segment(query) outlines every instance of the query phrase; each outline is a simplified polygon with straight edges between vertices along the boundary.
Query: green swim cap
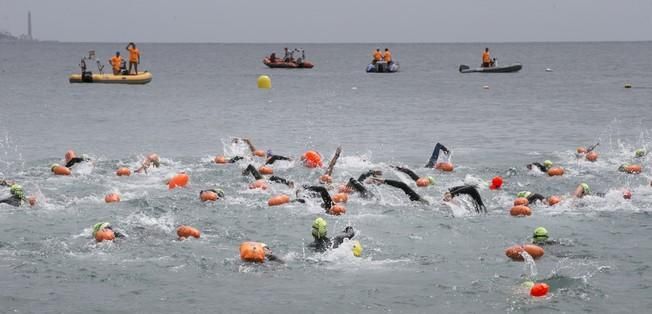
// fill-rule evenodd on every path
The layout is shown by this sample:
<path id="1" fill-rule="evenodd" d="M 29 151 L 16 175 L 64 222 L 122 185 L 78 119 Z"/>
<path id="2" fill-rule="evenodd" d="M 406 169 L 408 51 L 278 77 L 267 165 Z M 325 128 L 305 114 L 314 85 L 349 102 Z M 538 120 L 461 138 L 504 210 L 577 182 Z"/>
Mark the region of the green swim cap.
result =
<path id="1" fill-rule="evenodd" d="M 589 195 L 591 194 L 591 190 L 588 184 L 586 183 L 581 183 L 580 185 L 582 186 L 584 193 L 584 194 Z"/>
<path id="2" fill-rule="evenodd" d="M 101 222 L 93 225 L 93 236 L 95 236 L 97 232 L 108 227 L 110 227 L 110 223 L 108 222 Z"/>
<path id="3" fill-rule="evenodd" d="M 624 172 L 626 167 L 627 167 L 631 164 L 627 163 L 624 163 L 620 165 L 618 169 L 619 171 Z"/>
<path id="4" fill-rule="evenodd" d="M 216 188 L 215 191 L 220 198 L 223 198 L 224 196 L 225 195 L 223 190 L 219 188 Z"/>
<path id="5" fill-rule="evenodd" d="M 361 256 L 363 249 L 362 245 L 361 244 L 358 240 L 354 240 L 353 243 L 352 251 L 354 256 L 357 257 L 361 257 Z"/>
<path id="6" fill-rule="evenodd" d="M 552 161 L 548 160 L 545 160 L 543 163 L 544 167 L 548 168 L 552 167 L 553 164 Z"/>
<path id="7" fill-rule="evenodd" d="M 326 237 L 327 233 L 327 223 L 323 218 L 319 217 L 314 220 L 314 221 L 312 225 L 312 234 L 315 239 L 320 239 Z"/>
<path id="8" fill-rule="evenodd" d="M 639 158 L 644 156 L 646 154 L 646 150 L 641 148 L 635 151 L 635 157 L 639 157 Z"/>
<path id="9" fill-rule="evenodd" d="M 60 165 L 56 163 L 55 163 L 53 164 L 52 164 L 50 169 L 52 170 L 50 171 L 55 171 L 53 170 L 55 167 L 59 167 Z"/>
<path id="10" fill-rule="evenodd" d="M 522 191 L 518 192 L 516 196 L 519 198 L 525 198 L 529 197 L 532 193 L 528 191 Z"/>
<path id="11" fill-rule="evenodd" d="M 17 184 L 14 184 L 10 186 L 10 193 L 13 195 L 18 197 L 22 199 L 24 198 L 24 192 L 22 186 L 21 186 Z"/>
<path id="12" fill-rule="evenodd" d="M 426 177 L 432 186 L 433 185 L 436 183 L 436 179 L 432 176 L 428 176 Z"/>
<path id="13" fill-rule="evenodd" d="M 548 231 L 543 227 L 537 227 L 534 231 L 533 235 L 533 239 L 536 241 L 544 241 L 548 239 Z"/>

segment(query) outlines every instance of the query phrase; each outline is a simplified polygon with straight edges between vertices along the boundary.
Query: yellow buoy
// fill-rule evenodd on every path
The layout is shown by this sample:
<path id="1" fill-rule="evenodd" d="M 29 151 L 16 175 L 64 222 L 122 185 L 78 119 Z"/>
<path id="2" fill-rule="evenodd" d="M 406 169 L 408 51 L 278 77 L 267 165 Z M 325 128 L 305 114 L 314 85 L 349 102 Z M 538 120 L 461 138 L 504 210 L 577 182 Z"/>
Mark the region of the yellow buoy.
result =
<path id="1" fill-rule="evenodd" d="M 352 250 L 354 256 L 357 257 L 361 257 L 363 249 L 362 245 L 361 244 L 358 240 L 354 240 Z"/>
<path id="2" fill-rule="evenodd" d="M 271 79 L 269 76 L 265 75 L 260 75 L 257 80 L 257 85 L 259 89 L 270 89 L 271 87 Z"/>
<path id="3" fill-rule="evenodd" d="M 624 86 L 624 88 L 632 88 L 632 85 L 628 83 L 627 82 Z"/>

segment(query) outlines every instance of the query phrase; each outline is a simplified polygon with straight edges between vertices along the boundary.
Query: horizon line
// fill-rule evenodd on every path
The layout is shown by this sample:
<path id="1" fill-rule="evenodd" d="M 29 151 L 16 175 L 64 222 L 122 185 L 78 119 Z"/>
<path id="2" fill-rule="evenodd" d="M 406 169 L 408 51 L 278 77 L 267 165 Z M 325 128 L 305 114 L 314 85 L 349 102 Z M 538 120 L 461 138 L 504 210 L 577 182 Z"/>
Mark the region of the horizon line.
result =
<path id="1" fill-rule="evenodd" d="M 479 41 L 462 41 L 458 42 L 442 41 L 413 41 L 377 42 L 366 41 L 358 42 L 349 41 L 337 42 L 308 42 L 300 41 L 292 42 L 274 41 L 276 42 L 268 41 L 255 42 L 247 41 L 238 42 L 236 41 L 232 42 L 226 41 L 222 42 L 218 41 L 136 41 L 143 44 L 243 44 L 247 45 L 268 44 L 308 44 L 312 45 L 339 44 L 366 44 L 370 45 L 381 44 L 512 44 L 565 43 L 637 43 L 652 42 L 652 39 L 646 39 L 644 40 L 568 40 L 546 41 L 487 41 L 483 42 Z M 107 44 L 122 43 L 121 41 L 62 41 L 49 39 L 19 40 L 14 41 L 33 42 L 46 42 L 69 43 L 78 43 L 82 44 L 91 43 Z M 9 42 L 14 40 L 9 40 Z"/>

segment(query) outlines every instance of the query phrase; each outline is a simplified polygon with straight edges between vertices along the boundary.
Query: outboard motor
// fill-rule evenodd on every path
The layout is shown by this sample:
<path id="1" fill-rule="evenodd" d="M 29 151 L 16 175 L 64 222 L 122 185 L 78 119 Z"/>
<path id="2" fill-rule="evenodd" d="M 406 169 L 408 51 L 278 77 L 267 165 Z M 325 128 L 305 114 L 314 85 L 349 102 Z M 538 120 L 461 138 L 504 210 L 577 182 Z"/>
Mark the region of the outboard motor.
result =
<path id="1" fill-rule="evenodd" d="M 388 72 L 387 65 L 387 63 L 385 62 L 376 62 L 377 72 Z"/>
<path id="2" fill-rule="evenodd" d="M 93 81 L 92 72 L 90 71 L 83 71 L 82 74 L 82 82 L 88 83 L 92 83 Z"/>

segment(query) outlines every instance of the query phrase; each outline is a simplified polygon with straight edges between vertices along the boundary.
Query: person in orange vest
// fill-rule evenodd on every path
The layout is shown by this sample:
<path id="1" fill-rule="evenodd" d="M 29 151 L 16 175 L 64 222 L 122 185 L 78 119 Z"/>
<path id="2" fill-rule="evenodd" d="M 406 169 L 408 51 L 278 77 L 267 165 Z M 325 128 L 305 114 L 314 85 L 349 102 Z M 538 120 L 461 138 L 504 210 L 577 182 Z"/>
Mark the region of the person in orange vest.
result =
<path id="1" fill-rule="evenodd" d="M 122 57 L 121 59 L 120 52 L 116 52 L 115 56 L 112 57 L 109 61 L 110 65 L 111 64 L 114 76 L 115 75 L 119 75 L 121 71 Z"/>
<path id="2" fill-rule="evenodd" d="M 392 62 L 392 55 L 388 48 L 386 48 L 384 52 L 383 59 L 383 60 L 389 64 L 393 63 Z"/>
<path id="3" fill-rule="evenodd" d="M 376 64 L 378 61 L 382 61 L 383 60 L 383 56 L 379 48 L 377 48 L 373 54 L 373 59 L 372 64 Z"/>
<path id="4" fill-rule="evenodd" d="M 138 74 L 138 65 L 140 62 L 140 54 L 138 49 L 134 43 L 130 42 L 126 48 L 129 52 L 129 66 L 128 73 L 131 74 L 132 67 L 132 65 L 135 70 L 135 74 Z"/>
<path id="5" fill-rule="evenodd" d="M 492 60 L 489 52 L 489 48 L 485 48 L 485 50 L 482 55 L 482 67 L 489 67 L 493 66 L 494 62 Z"/>

